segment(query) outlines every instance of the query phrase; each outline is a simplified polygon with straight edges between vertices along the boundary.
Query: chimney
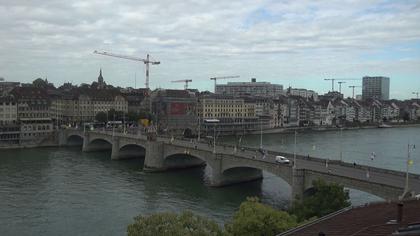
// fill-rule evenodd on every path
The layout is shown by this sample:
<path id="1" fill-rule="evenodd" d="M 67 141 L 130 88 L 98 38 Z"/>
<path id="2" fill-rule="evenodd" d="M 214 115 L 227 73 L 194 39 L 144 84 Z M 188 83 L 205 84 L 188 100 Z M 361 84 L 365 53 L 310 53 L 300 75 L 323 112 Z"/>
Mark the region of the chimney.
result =
<path id="1" fill-rule="evenodd" d="M 397 205 L 397 223 L 401 223 L 402 222 L 403 214 L 403 205 L 405 205 L 401 202 L 400 201 Z"/>
<path id="2" fill-rule="evenodd" d="M 251 82 L 255 83 L 256 82 L 256 78 L 252 78 L 251 81 Z"/>

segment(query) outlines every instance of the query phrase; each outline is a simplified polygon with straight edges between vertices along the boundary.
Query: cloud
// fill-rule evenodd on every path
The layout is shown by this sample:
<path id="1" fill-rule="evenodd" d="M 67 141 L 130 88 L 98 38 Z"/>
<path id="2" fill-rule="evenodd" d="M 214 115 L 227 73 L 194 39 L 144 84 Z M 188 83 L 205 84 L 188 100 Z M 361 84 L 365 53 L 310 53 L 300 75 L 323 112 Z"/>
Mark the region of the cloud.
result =
<path id="1" fill-rule="evenodd" d="M 118 53 L 141 56 L 150 53 L 163 63 L 157 68 L 153 68 L 154 87 L 181 76 L 196 77 L 205 77 L 210 74 L 227 73 L 233 68 L 232 72 L 261 77 L 271 74 L 280 77 L 311 77 L 324 71 L 346 71 L 349 65 L 356 70 L 367 69 L 361 65 L 361 56 L 372 51 L 386 51 L 391 46 L 420 44 L 420 1 L 382 1 L 376 0 L 356 1 L 352 0 L 336 1 L 271 1 L 267 0 L 221 1 L 168 1 L 100 0 L 82 1 L 36 0 L 30 1 L 20 0 L 12 1 L 0 0 L 0 69 L 6 78 L 17 80 L 30 80 L 39 73 L 46 74 L 58 83 L 71 79 L 80 82 L 91 81 L 99 66 L 109 67 L 110 77 L 126 76 L 138 67 L 128 62 L 92 55 L 92 50 L 106 50 Z M 419 70 L 413 69 L 410 62 L 404 68 L 418 75 Z M 117 84 L 119 79 L 109 78 Z M 297 64 L 300 70 L 293 73 Z"/>

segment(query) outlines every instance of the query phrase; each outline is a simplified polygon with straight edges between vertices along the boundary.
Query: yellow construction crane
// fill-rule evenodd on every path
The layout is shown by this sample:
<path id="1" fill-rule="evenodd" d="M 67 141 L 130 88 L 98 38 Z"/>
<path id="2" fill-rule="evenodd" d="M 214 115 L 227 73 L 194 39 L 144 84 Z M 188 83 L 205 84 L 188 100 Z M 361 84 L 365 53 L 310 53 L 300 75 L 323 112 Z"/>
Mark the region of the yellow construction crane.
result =
<path id="1" fill-rule="evenodd" d="M 332 83 L 332 92 L 334 92 L 334 82 L 337 81 L 353 80 L 362 80 L 360 79 L 355 79 L 351 78 L 347 79 L 343 78 L 344 79 L 336 78 L 333 78 L 329 79 L 323 79 L 326 81 L 331 81 Z M 341 84 L 339 81 L 340 89 L 340 94 L 341 92 Z"/>
<path id="2" fill-rule="evenodd" d="M 147 54 L 146 59 L 139 58 L 131 56 L 122 55 L 106 52 L 100 52 L 96 50 L 95 49 L 94 53 L 97 54 L 114 57 L 130 60 L 143 62 L 145 64 L 146 70 L 146 80 L 145 85 L 148 90 L 149 88 L 149 64 L 156 65 L 160 64 L 160 62 L 158 61 L 154 61 L 150 60 L 150 56 L 151 55 Z"/>
<path id="3" fill-rule="evenodd" d="M 174 83 L 183 82 L 185 83 L 184 88 L 186 91 L 188 88 L 188 83 L 192 82 L 192 81 L 190 78 L 189 80 L 188 79 L 184 80 L 178 80 L 170 81 Z"/>
<path id="4" fill-rule="evenodd" d="M 241 76 L 223 76 L 221 77 L 214 77 L 210 78 L 210 80 L 214 80 L 214 93 L 216 93 L 216 83 L 217 85 L 216 81 L 222 79 L 238 78 Z"/>
<path id="5" fill-rule="evenodd" d="M 354 94 L 355 88 L 359 88 L 363 86 L 356 86 L 352 85 L 354 86 L 349 86 L 349 88 L 352 88 L 352 97 L 354 100 Z"/>

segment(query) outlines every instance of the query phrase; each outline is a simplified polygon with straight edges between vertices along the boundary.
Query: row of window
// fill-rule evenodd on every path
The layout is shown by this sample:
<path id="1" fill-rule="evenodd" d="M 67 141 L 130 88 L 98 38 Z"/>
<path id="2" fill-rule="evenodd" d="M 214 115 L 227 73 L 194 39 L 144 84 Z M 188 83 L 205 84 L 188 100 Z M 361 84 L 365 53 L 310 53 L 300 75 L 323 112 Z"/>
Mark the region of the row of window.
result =
<path id="1" fill-rule="evenodd" d="M 51 129 L 50 125 L 24 125 L 22 128 L 23 131 L 34 131 L 39 130 L 37 131 L 44 130 L 49 130 Z"/>

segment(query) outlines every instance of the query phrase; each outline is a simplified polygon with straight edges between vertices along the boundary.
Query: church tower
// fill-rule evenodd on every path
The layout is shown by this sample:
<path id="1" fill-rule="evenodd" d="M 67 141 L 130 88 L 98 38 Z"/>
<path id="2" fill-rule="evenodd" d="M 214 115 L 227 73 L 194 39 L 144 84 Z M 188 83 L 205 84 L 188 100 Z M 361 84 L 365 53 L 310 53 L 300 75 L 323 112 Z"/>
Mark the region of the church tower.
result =
<path id="1" fill-rule="evenodd" d="M 102 69 L 100 69 L 100 73 L 98 79 L 98 88 L 101 89 L 105 88 L 106 87 L 106 83 L 104 81 L 102 74 Z"/>
<path id="2" fill-rule="evenodd" d="M 99 84 L 103 84 L 104 82 L 104 80 L 102 76 L 102 71 L 100 68 L 100 73 L 98 78 L 98 82 Z"/>

